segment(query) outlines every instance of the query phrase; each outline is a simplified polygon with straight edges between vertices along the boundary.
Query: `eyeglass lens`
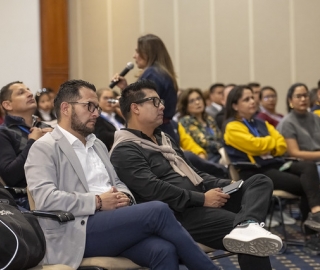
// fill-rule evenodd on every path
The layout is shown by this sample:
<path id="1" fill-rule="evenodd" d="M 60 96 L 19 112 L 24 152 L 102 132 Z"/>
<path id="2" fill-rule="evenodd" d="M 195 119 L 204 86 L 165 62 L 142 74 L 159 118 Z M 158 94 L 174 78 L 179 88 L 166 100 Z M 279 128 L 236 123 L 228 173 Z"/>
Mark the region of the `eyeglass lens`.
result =
<path id="1" fill-rule="evenodd" d="M 194 102 L 202 100 L 202 99 L 199 95 L 199 97 L 191 99 L 189 101 L 190 104 L 193 104 Z"/>

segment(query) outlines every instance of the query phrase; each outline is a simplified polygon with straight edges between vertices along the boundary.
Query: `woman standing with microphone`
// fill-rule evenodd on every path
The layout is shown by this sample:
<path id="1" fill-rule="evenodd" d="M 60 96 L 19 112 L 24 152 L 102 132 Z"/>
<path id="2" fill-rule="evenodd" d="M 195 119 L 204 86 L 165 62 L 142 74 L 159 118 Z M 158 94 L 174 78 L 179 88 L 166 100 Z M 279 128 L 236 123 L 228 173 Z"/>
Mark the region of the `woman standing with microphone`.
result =
<path id="1" fill-rule="evenodd" d="M 156 84 L 158 96 L 165 101 L 165 108 L 164 112 L 163 123 L 160 127 L 162 131 L 170 135 L 179 144 L 178 138 L 177 137 L 170 122 L 176 111 L 177 97 L 178 86 L 177 84 L 175 71 L 169 54 L 162 40 L 157 36 L 152 34 L 148 34 L 138 38 L 137 45 L 134 56 L 137 67 L 142 70 L 139 79 L 148 79 L 153 81 Z M 117 85 L 122 91 L 127 85 L 127 80 L 122 76 L 116 74 L 113 79 L 114 83 L 118 81 Z"/>

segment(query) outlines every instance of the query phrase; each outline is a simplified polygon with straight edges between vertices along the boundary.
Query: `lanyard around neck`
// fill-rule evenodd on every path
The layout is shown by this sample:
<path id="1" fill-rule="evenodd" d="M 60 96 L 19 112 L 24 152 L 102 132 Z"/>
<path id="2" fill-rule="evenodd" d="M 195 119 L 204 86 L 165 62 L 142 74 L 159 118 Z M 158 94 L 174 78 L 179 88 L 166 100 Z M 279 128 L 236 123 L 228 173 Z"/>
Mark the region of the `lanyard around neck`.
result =
<path id="1" fill-rule="evenodd" d="M 256 127 L 255 126 L 251 126 L 247 120 L 243 118 L 243 122 L 248 128 L 253 135 L 255 135 L 255 137 L 259 137 L 260 136 L 258 131 Z"/>
<path id="2" fill-rule="evenodd" d="M 23 126 L 19 125 L 18 126 L 20 129 L 28 134 L 32 133 L 30 131 L 30 130 Z"/>

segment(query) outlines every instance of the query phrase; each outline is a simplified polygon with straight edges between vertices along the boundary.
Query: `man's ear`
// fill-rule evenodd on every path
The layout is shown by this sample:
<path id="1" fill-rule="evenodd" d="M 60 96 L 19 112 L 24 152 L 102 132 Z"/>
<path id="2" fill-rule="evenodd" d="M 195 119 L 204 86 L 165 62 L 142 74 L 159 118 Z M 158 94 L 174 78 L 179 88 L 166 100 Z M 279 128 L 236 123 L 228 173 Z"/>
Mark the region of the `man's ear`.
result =
<path id="1" fill-rule="evenodd" d="M 60 106 L 61 114 L 66 115 L 64 116 L 68 116 L 70 112 L 70 107 L 68 102 L 62 102 Z"/>
<path id="2" fill-rule="evenodd" d="M 11 111 L 12 109 L 11 101 L 7 100 L 5 101 L 3 101 L 1 105 L 2 105 L 3 108 L 7 111 Z"/>
<path id="3" fill-rule="evenodd" d="M 134 103 L 133 103 L 129 106 L 131 107 L 130 110 L 132 113 L 139 115 L 140 112 L 138 104 Z"/>

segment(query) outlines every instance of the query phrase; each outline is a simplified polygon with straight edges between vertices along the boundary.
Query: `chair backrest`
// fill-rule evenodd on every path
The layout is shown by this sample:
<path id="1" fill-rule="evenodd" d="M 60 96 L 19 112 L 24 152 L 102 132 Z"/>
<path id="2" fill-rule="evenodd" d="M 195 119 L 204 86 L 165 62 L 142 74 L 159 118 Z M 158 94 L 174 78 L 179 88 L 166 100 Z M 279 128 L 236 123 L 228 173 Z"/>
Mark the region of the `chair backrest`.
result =
<path id="1" fill-rule="evenodd" d="M 228 170 L 229 176 L 233 181 L 237 181 L 240 180 L 240 177 L 238 172 L 234 165 L 232 164 L 228 155 L 224 147 L 223 147 L 219 149 L 219 152 L 221 156 L 221 159 L 219 163 L 224 165 L 228 167 Z"/>
<path id="2" fill-rule="evenodd" d="M 31 195 L 31 194 L 28 188 L 27 189 L 27 193 L 30 209 L 31 210 L 35 210 L 35 203 L 32 196 Z"/>

